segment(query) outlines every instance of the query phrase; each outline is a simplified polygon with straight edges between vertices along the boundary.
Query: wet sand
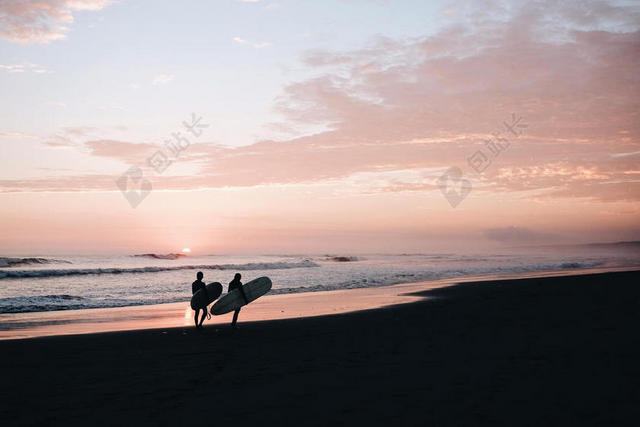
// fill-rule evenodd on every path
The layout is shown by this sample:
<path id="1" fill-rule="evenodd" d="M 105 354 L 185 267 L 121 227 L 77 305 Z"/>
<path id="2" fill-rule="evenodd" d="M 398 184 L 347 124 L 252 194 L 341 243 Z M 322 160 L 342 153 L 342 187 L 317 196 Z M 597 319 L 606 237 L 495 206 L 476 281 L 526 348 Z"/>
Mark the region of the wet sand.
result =
<path id="1" fill-rule="evenodd" d="M 106 425 L 246 424 L 325 425 L 330 424 L 411 425 L 635 425 L 640 414 L 640 334 L 640 272 L 617 272 L 600 274 L 478 282 L 424 290 L 412 295 L 397 295 L 415 302 L 334 315 L 243 323 L 238 331 L 214 323 L 200 331 L 186 327 L 48 337 L 0 342 L 3 377 L 0 400 L 0 418 L 4 425 L 59 425 L 91 424 Z"/>
<path id="2" fill-rule="evenodd" d="M 46 336 L 96 333 L 105 332 L 194 326 L 194 313 L 188 302 L 99 309 L 75 310 L 9 314 L 0 314 L 0 340 L 41 337 Z M 418 283 L 385 287 L 292 294 L 265 295 L 241 311 L 240 322 L 246 322 L 287 319 L 343 313 L 415 301 L 422 298 L 408 293 L 435 287 L 441 287 L 452 282 L 435 282 L 431 283 Z M 212 316 L 203 323 L 206 327 L 217 325 L 228 325 L 232 318 L 232 313 L 220 316 Z"/>

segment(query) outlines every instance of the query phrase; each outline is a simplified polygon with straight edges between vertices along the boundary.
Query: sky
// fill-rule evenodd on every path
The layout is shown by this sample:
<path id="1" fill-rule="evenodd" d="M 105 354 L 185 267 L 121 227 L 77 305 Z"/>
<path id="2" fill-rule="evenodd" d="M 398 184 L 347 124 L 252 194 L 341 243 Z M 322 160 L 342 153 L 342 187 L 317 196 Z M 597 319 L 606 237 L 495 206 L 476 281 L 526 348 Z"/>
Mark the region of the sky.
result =
<path id="1" fill-rule="evenodd" d="M 189 246 L 194 253 L 283 253 L 412 252 L 640 240 L 640 4 L 621 1 L 473 1 L 469 2 L 392 0 L 266 1 L 1 0 L 0 13 L 0 254 L 175 252 Z"/>

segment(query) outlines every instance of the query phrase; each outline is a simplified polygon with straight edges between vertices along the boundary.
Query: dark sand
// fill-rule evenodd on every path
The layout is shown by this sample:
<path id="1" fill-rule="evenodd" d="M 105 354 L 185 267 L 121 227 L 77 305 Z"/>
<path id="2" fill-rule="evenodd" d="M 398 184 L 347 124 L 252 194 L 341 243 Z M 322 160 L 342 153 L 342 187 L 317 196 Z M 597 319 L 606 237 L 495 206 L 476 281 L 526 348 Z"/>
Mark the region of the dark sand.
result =
<path id="1" fill-rule="evenodd" d="M 374 310 L 322 317 L 241 324 L 237 332 L 215 324 L 201 332 L 188 328 L 52 337 L 0 342 L 2 377 L 0 421 L 3 426 L 28 424 L 49 425 L 275 425 L 490 425 L 529 426 L 562 425 L 639 425 L 640 409 L 640 272 L 632 272 L 472 283 L 428 291 L 435 299 Z"/>

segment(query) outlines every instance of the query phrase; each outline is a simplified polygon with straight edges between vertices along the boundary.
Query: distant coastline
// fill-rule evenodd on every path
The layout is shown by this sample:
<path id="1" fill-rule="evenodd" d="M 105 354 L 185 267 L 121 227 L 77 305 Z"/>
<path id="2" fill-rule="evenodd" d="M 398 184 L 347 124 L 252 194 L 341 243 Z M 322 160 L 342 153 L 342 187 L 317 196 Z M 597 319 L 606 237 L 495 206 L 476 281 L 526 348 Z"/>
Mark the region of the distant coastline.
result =
<path id="1" fill-rule="evenodd" d="M 620 242 L 600 243 L 592 243 L 586 244 L 586 246 L 593 247 L 639 247 L 640 249 L 640 241 L 618 241 Z"/>

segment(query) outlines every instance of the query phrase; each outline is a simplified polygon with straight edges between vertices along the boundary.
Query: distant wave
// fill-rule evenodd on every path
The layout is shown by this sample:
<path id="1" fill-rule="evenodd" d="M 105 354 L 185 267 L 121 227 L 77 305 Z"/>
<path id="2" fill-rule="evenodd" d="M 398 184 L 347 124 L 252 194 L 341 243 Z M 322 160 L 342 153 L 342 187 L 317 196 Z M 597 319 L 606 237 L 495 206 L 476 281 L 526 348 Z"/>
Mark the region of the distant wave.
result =
<path id="1" fill-rule="evenodd" d="M 132 256 L 134 257 L 138 257 L 155 259 L 166 260 L 174 260 L 187 256 L 184 254 L 175 253 L 165 254 L 159 254 L 149 253 L 147 254 L 137 254 Z"/>
<path id="2" fill-rule="evenodd" d="M 200 265 L 193 265 L 166 267 L 155 266 L 151 267 L 119 268 L 97 268 L 73 269 L 22 270 L 0 271 L 0 279 L 21 278 L 30 278 L 85 275 L 140 273 L 150 273 L 183 270 L 236 270 L 240 271 L 253 270 L 270 270 L 300 268 L 320 267 L 319 265 L 309 260 L 299 262 L 250 263 L 242 264 Z"/>
<path id="3" fill-rule="evenodd" d="M 559 265 L 560 269 L 574 269 L 583 268 L 583 267 L 585 264 L 577 262 L 566 262 Z M 597 266 L 597 264 L 596 264 L 592 266 Z"/>
<path id="4" fill-rule="evenodd" d="M 26 258 L 14 258 L 0 257 L 0 267 L 14 267 L 28 265 L 51 264 L 71 264 L 70 261 L 56 259 L 38 258 L 34 257 Z"/>
<path id="5" fill-rule="evenodd" d="M 325 255 L 324 261 L 344 262 L 354 262 L 359 260 L 358 257 L 352 256 L 341 256 Z"/>

